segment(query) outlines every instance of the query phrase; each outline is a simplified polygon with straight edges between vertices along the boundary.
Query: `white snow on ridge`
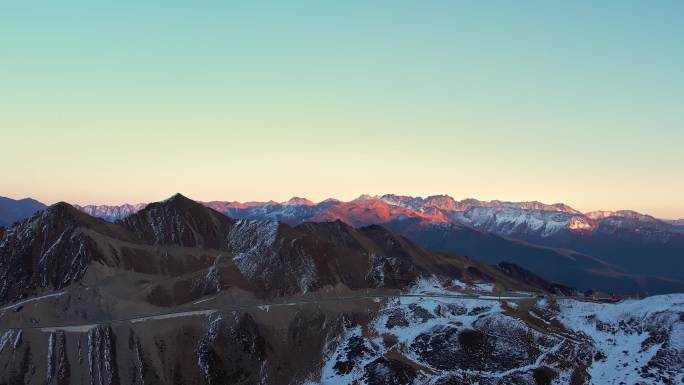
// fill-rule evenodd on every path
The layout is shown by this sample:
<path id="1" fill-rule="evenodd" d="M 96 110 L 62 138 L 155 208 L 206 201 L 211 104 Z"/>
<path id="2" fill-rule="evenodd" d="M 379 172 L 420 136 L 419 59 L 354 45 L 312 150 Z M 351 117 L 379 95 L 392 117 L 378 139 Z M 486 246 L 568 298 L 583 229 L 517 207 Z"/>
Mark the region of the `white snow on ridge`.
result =
<path id="1" fill-rule="evenodd" d="M 456 293 L 449 292 L 436 277 L 432 276 L 428 277 L 422 277 L 417 280 L 408 290 L 408 294 L 428 294 L 432 295 L 439 294 L 454 294 Z"/>
<path id="2" fill-rule="evenodd" d="M 588 315 L 595 315 L 597 319 L 607 322 L 623 319 L 627 317 L 645 318 L 656 313 L 666 311 L 684 311 L 684 294 L 668 294 L 649 297 L 639 300 L 626 300 L 619 303 L 599 303 L 562 299 L 558 301 L 564 319 L 568 325 L 578 325 L 582 324 L 581 319 Z"/>
<path id="3" fill-rule="evenodd" d="M 565 327 L 582 333 L 593 340 L 595 347 L 600 350 L 600 355 L 587 370 L 593 380 L 602 383 L 643 383 L 644 379 L 640 375 L 640 368 L 646 367 L 663 345 L 663 341 L 647 342 L 652 337 L 650 331 L 658 329 L 669 331 L 668 341 L 671 348 L 677 349 L 684 355 L 684 324 L 677 314 L 684 312 L 684 294 L 672 294 L 645 298 L 641 300 L 630 300 L 615 304 L 594 303 L 571 300 L 558 300 L 560 311 L 557 318 Z"/>
<path id="4" fill-rule="evenodd" d="M 308 382 L 312 384 L 328 385 L 351 384 L 354 379 L 363 377 L 362 368 L 371 361 L 375 357 L 374 355 L 364 354 L 357 362 L 353 370 L 346 374 L 338 373 L 335 368 L 338 358 L 345 356 L 345 347 L 349 340 L 355 337 L 359 339 L 362 335 L 361 327 L 358 326 L 345 330 L 335 343 L 336 346 L 333 348 L 329 346 L 326 347 L 327 352 L 321 372 L 321 377 L 320 382 Z"/>
<path id="5" fill-rule="evenodd" d="M 456 296 L 466 294 L 462 291 L 466 291 L 474 293 L 486 293 L 491 294 L 494 289 L 494 284 L 490 283 L 468 283 L 455 279 L 449 282 L 452 288 L 458 290 L 452 290 L 444 286 L 440 280 L 434 276 L 428 277 L 420 277 L 409 289 L 407 294 L 412 295 L 437 295 Z"/>
<path id="6" fill-rule="evenodd" d="M 276 241 L 279 224 L 278 222 L 261 220 L 238 220 L 233 227 L 229 235 L 229 246 L 234 254 L 233 261 L 240 271 L 242 275 L 248 278 L 254 278 L 259 272 L 261 264 L 259 260 L 271 255 Z"/>
<path id="7" fill-rule="evenodd" d="M 9 343 L 14 335 L 15 331 L 13 330 L 6 330 L 0 337 L 0 353 L 2 353 L 4 349 Z"/>
<path id="8" fill-rule="evenodd" d="M 146 202 L 136 204 L 110 205 L 88 205 L 82 206 L 78 205 L 74 205 L 75 208 L 92 216 L 102 218 L 109 221 L 113 221 L 124 218 L 141 210 L 147 206 Z"/>

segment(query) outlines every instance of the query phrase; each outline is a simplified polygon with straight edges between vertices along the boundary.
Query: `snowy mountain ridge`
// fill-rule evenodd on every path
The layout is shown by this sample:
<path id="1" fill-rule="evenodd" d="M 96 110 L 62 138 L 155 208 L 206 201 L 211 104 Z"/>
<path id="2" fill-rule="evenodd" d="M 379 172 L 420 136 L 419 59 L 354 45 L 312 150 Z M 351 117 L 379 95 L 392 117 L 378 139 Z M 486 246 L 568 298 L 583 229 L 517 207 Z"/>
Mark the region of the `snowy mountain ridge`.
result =
<path id="1" fill-rule="evenodd" d="M 125 217 L 141 210 L 148 204 L 144 203 L 139 203 L 137 204 L 109 205 L 87 205 L 83 206 L 77 205 L 72 205 L 76 208 L 92 216 L 101 218 L 109 221 L 113 221 Z"/>
<path id="2" fill-rule="evenodd" d="M 379 203 L 387 205 L 387 212 L 393 207 L 407 209 L 399 215 L 403 217 L 414 216 L 437 222 L 449 223 L 466 226 L 490 233 L 506 236 L 536 236 L 542 238 L 551 236 L 563 231 L 581 232 L 602 231 L 613 231 L 620 229 L 659 232 L 671 232 L 684 233 L 684 228 L 679 221 L 660 220 L 652 216 L 629 210 L 581 212 L 563 203 L 547 204 L 538 201 L 510 202 L 496 200 L 484 201 L 473 199 L 456 200 L 449 195 L 434 195 L 425 198 L 390 194 L 380 195 L 362 195 L 350 202 L 328 199 L 317 204 L 305 198 L 294 197 L 284 202 L 235 202 L 221 201 L 201 202 L 202 204 L 228 215 L 241 218 L 278 220 L 297 224 L 308 220 L 344 216 L 355 221 L 343 212 L 351 207 L 367 205 L 369 210 L 378 210 L 383 207 Z M 99 205 L 75 206 L 88 214 L 112 221 L 128 216 L 144 208 L 145 204 L 126 204 L 117 206 Z"/>

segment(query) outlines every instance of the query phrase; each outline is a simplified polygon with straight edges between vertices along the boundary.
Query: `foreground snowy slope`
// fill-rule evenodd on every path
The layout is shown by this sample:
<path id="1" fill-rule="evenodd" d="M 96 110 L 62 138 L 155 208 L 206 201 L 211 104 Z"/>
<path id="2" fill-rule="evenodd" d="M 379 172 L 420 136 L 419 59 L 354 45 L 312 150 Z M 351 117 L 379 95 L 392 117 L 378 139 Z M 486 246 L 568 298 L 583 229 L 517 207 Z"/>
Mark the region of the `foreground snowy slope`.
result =
<path id="1" fill-rule="evenodd" d="M 590 338 L 596 348 L 595 359 L 588 371 L 596 383 L 609 383 L 617 380 L 627 383 L 682 383 L 684 367 L 684 293 L 651 297 L 637 301 L 627 301 L 617 304 L 601 304 L 568 300 L 559 300 L 557 309 L 547 308 L 567 328 L 580 332 Z"/>
<path id="2" fill-rule="evenodd" d="M 226 290 L 182 308 L 166 310 L 162 313 L 108 320 L 97 317 L 88 322 L 45 325 L 43 321 L 50 312 L 83 301 L 86 293 L 70 292 L 45 296 L 0 308 L 0 384 L 253 384 L 454 385 L 477 384 L 481 385 L 680 384 L 684 379 L 684 294 L 660 296 L 610 305 L 551 296 L 540 297 L 528 292 L 497 293 L 496 285 L 422 278 L 405 293 L 377 291 L 330 293 L 275 299 L 265 303 L 255 299 L 238 301 L 234 291 Z M 34 326 L 12 327 L 16 322 L 35 320 Z"/>
<path id="3" fill-rule="evenodd" d="M 310 379 L 309 384 L 524 384 L 678 384 L 684 382 L 684 294 L 676 294 L 614 304 L 605 304 L 566 299 L 522 299 L 513 297 L 499 301 L 484 296 L 480 299 L 445 297 L 402 297 L 389 301 L 367 325 L 347 322 L 342 333 L 326 345 L 325 359 L 319 377 Z M 431 293 L 453 294 L 437 284 Z"/>

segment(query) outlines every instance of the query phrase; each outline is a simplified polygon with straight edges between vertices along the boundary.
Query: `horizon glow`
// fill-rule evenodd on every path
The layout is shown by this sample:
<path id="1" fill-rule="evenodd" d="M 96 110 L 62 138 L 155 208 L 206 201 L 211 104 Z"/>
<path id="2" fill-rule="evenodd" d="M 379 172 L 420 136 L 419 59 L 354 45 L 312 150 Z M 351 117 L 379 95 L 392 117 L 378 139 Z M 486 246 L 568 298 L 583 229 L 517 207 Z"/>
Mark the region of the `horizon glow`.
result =
<path id="1" fill-rule="evenodd" d="M 560 2 L 393 1 L 329 3 L 304 0 L 296 3 L 125 1 L 109 4 L 79 1 L 3 4 L 0 8 L 0 113 L 2 180 L 0 195 L 15 198 L 32 197 L 45 203 L 114 204 L 157 201 L 179 192 L 195 200 L 284 201 L 296 195 L 317 201 L 332 197 L 347 201 L 365 193 L 421 196 L 447 194 L 458 200 L 470 197 L 483 200 L 563 202 L 581 211 L 630 209 L 663 218 L 684 218 L 684 49 L 684 1 L 590 1 Z"/>

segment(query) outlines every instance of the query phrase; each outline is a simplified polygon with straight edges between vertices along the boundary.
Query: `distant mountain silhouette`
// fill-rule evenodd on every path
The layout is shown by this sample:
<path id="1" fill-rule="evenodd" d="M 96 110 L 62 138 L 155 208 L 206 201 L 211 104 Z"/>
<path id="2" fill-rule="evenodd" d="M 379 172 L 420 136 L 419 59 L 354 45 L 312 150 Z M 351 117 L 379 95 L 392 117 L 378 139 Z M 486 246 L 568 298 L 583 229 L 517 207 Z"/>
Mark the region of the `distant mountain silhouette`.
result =
<path id="1" fill-rule="evenodd" d="M 0 226 L 7 227 L 11 225 L 15 222 L 21 220 L 46 207 L 44 204 L 34 199 L 28 198 L 17 200 L 0 196 Z"/>

